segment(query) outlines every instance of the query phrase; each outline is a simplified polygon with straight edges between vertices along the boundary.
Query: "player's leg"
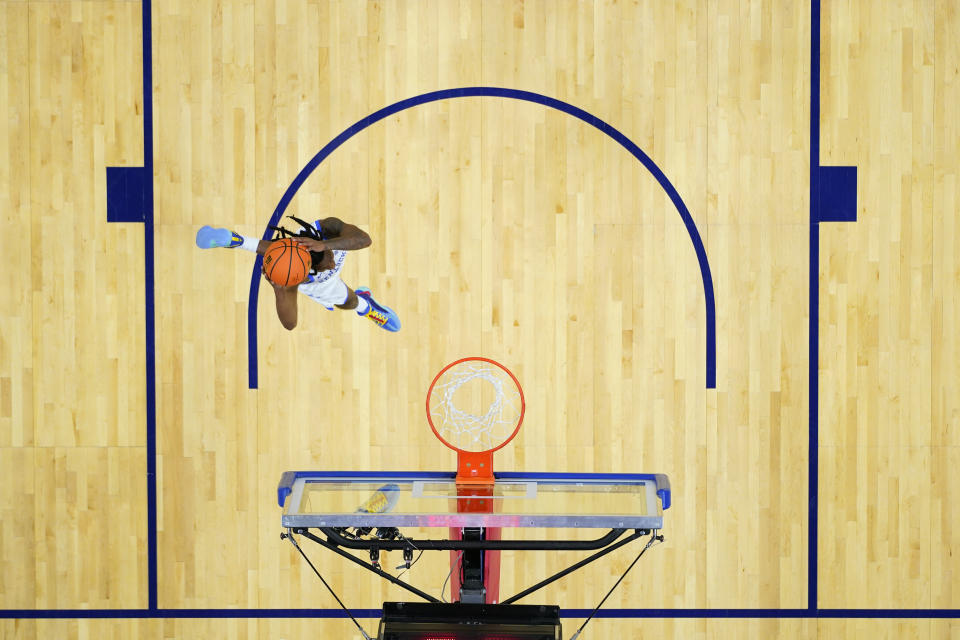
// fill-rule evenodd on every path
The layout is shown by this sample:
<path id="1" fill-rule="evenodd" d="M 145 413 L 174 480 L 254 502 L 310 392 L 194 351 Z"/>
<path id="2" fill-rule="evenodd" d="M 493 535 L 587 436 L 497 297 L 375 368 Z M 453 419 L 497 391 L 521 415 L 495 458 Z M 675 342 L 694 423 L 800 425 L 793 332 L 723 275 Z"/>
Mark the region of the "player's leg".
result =
<path id="1" fill-rule="evenodd" d="M 224 228 L 217 228 L 206 225 L 197 231 L 196 240 L 197 246 L 202 249 L 219 248 L 241 248 L 261 254 L 265 252 L 271 242 L 251 237 L 246 237 Z"/>
<path id="2" fill-rule="evenodd" d="M 383 329 L 394 332 L 399 331 L 401 324 L 399 318 L 393 310 L 377 302 L 372 296 L 369 290 L 365 288 L 361 288 L 354 291 L 338 278 L 328 281 L 324 285 L 330 287 L 324 293 L 334 299 L 340 299 L 344 302 L 334 303 L 336 307 L 345 310 L 355 310 L 359 316 L 366 317 Z"/>
<path id="3" fill-rule="evenodd" d="M 359 301 L 358 297 L 354 291 L 348 287 L 346 287 L 347 291 L 347 297 L 345 301 L 341 304 L 334 305 L 338 308 L 345 310 L 352 310 L 357 308 Z"/>

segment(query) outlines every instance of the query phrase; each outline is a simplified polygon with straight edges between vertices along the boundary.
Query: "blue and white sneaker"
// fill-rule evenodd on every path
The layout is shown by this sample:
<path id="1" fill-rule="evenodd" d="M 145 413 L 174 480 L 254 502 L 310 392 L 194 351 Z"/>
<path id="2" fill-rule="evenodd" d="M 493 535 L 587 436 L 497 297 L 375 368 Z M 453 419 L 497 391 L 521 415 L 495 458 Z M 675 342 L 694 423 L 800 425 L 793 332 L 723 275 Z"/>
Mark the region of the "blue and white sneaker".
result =
<path id="1" fill-rule="evenodd" d="M 205 225 L 197 232 L 196 239 L 196 243 L 198 247 L 202 249 L 217 248 L 231 248 L 239 246 L 243 244 L 243 238 L 237 234 L 225 228 L 216 228 Z"/>
<path id="2" fill-rule="evenodd" d="M 355 292 L 359 296 L 364 298 L 369 303 L 369 308 L 366 313 L 362 315 L 367 317 L 376 324 L 382 328 L 392 332 L 396 332 L 400 330 L 401 326 L 400 320 L 397 314 L 390 308 L 382 305 L 375 301 L 369 289 L 365 288 L 358 288 Z"/>
<path id="3" fill-rule="evenodd" d="M 397 484 L 390 483 L 382 486 L 378 489 L 361 505 L 356 509 L 356 513 L 379 514 L 390 512 L 395 507 L 400 495 L 399 488 Z"/>

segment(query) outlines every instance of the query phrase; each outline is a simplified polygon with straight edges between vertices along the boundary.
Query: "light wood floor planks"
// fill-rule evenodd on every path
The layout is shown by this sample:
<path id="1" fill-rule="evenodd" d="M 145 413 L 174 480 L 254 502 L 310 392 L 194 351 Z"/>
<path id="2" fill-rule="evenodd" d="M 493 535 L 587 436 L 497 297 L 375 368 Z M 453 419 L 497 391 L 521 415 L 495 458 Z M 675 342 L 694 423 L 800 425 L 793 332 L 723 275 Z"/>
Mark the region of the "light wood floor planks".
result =
<path id="1" fill-rule="evenodd" d="M 104 165 L 142 163 L 140 68 L 140 24 L 139 6 L 128 3 L 5 3 L 0 3 L 0 50 L 3 58 L 0 82 L 5 123 L 1 130 L 4 159 L 0 186 L 4 285 L 0 289 L 0 465 L 4 484 L 0 523 L 0 599 L 4 608 L 134 608 L 146 605 L 146 528 L 143 237 L 141 225 L 107 224 Z"/>
<path id="2" fill-rule="evenodd" d="M 496 357 L 519 376 L 528 402 L 524 429 L 495 461 L 500 470 L 667 472 L 674 484 L 674 505 L 666 515 L 666 544 L 651 551 L 605 606 L 620 608 L 807 608 L 808 556 L 810 3 L 764 0 L 671 3 L 467 0 L 356 2 L 165 0 L 153 5 L 154 205 L 159 607 L 164 608 L 334 608 L 336 604 L 280 535 L 275 483 L 286 468 L 449 470 L 455 459 L 429 432 L 421 406 L 428 383 L 443 365 L 466 354 Z M 143 227 L 106 222 L 105 167 L 143 164 L 140 3 L 81 0 L 74 2 L 0 2 L 0 150 L 0 273 L 0 608 L 146 608 L 148 604 Z M 823 0 L 821 28 L 821 163 L 859 167 L 858 221 L 819 226 L 819 606 L 825 608 L 958 608 L 958 389 L 960 93 L 960 15 L 952 2 Z M 706 247 L 716 299 L 717 389 L 706 389 L 706 307 L 700 267 L 681 217 L 657 180 L 614 139 L 566 113 L 527 101 L 489 97 L 449 98 L 400 112 L 357 133 L 310 174 L 286 211 L 307 219 L 336 215 L 369 231 L 374 245 L 348 256 L 342 277 L 353 287 L 365 285 L 402 316 L 403 331 L 391 335 L 352 315 L 300 300 L 300 326 L 290 334 L 277 323 L 269 286 L 259 290 L 259 389 L 248 389 L 247 320 L 252 254 L 237 250 L 199 251 L 192 238 L 203 223 L 258 237 L 288 186 L 316 152 L 349 126 L 386 105 L 427 92 L 466 86 L 517 88 L 561 100 L 608 122 L 647 153 L 682 196 Z M 595 620 L 595 637 L 940 638 L 958 634 L 951 620 Z M 0 637 L 354 637 L 343 620 L 3 620 Z M 530 600 L 592 608 L 634 556 L 627 549 L 552 586 Z M 315 548 L 307 550 L 350 607 L 369 609 L 405 593 Z M 579 555 L 505 554 L 502 591 L 517 591 Z M 418 565 L 410 581 L 437 594 L 448 569 L 441 554 Z"/>

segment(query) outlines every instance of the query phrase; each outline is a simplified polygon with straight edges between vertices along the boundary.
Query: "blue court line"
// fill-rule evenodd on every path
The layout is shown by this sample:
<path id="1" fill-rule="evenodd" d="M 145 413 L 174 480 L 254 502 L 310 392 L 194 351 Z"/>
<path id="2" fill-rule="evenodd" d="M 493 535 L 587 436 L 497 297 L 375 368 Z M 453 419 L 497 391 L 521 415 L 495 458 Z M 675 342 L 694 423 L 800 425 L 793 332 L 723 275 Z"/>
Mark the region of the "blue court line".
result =
<path id="1" fill-rule="evenodd" d="M 611 609 L 597 610 L 595 618 L 686 618 L 709 619 L 810 619 L 947 619 L 960 618 L 960 609 L 750 609 Z M 45 610 L 25 609 L 21 610 L 0 610 L 0 619 L 148 619 L 165 618 L 188 619 L 249 619 L 306 618 L 347 619 L 347 615 L 342 609 L 79 609 Z M 357 619 L 380 619 L 382 609 L 351 609 L 351 614 Z M 586 618 L 593 609 L 561 609 L 561 618 Z"/>
<path id="2" fill-rule="evenodd" d="M 151 0 L 143 0 L 141 7 L 143 26 L 142 45 L 144 166 L 134 167 L 106 167 L 107 223 L 143 223 L 144 241 L 144 276 L 145 316 L 144 339 L 145 347 L 146 459 L 148 590 L 148 608 L 157 609 L 157 569 L 156 530 L 157 508 L 156 467 L 156 369 L 155 346 L 155 289 L 153 143 L 152 101 Z"/>
<path id="3" fill-rule="evenodd" d="M 818 373 L 819 335 L 819 196 L 820 180 L 819 168 L 820 126 L 820 0 L 811 0 L 811 94 L 810 117 L 810 253 L 809 276 L 809 346 L 808 363 L 809 389 L 808 412 L 808 465 L 808 611 L 818 610 L 818 447 L 819 379 Z"/>
<path id="4" fill-rule="evenodd" d="M 154 175 L 152 85 L 152 27 L 151 0 L 142 0 L 142 16 L 143 24 L 142 35 L 144 163 L 144 201 L 145 220 L 144 229 L 145 283 L 146 401 L 146 444 L 148 523 L 147 553 L 148 557 L 148 606 L 151 611 L 158 608 L 157 536 L 156 435 L 155 316 L 154 259 Z"/>
<path id="5" fill-rule="evenodd" d="M 144 194 L 147 188 L 145 182 L 148 178 L 145 167 L 113 166 L 106 166 L 107 223 L 145 223 Z"/>
<path id="6" fill-rule="evenodd" d="M 817 222 L 857 222 L 857 166 L 834 166 L 818 165 L 819 194 L 817 208 Z"/>
<path id="7" fill-rule="evenodd" d="M 295 194 L 317 166 L 346 141 L 372 124 L 401 111 L 430 102 L 447 99 L 467 97 L 499 97 L 527 101 L 555 109 L 577 118 L 601 131 L 617 142 L 645 166 L 668 195 L 682 218 L 697 256 L 704 288 L 706 315 L 706 388 L 716 388 L 716 331 L 714 290 L 711 272 L 702 240 L 692 217 L 678 192 L 662 171 L 640 147 L 611 125 L 583 110 L 560 100 L 532 92 L 498 87 L 465 87 L 430 92 L 402 100 L 376 111 L 347 128 L 321 149 L 298 174 L 282 196 L 265 229 L 262 239 L 269 240 L 272 234 L 269 226 L 276 226 Z M 261 264 L 259 255 L 253 266 L 248 307 L 248 387 L 256 390 L 258 383 L 257 360 L 257 310 Z"/>

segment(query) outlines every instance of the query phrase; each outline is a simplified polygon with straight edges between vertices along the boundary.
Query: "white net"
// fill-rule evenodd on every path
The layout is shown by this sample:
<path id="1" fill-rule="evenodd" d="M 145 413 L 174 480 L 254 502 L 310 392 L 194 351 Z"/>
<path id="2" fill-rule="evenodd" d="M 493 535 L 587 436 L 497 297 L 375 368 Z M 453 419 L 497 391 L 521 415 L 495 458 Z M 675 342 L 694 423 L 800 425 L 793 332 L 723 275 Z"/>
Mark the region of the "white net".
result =
<path id="1" fill-rule="evenodd" d="M 510 437 L 517 427 L 522 413 L 521 393 L 516 383 L 505 370 L 493 364 L 477 360 L 469 360 L 456 364 L 445 371 L 435 383 L 429 396 L 429 412 L 434 429 L 447 443 L 464 451 L 477 452 L 489 450 L 500 445 Z"/>

